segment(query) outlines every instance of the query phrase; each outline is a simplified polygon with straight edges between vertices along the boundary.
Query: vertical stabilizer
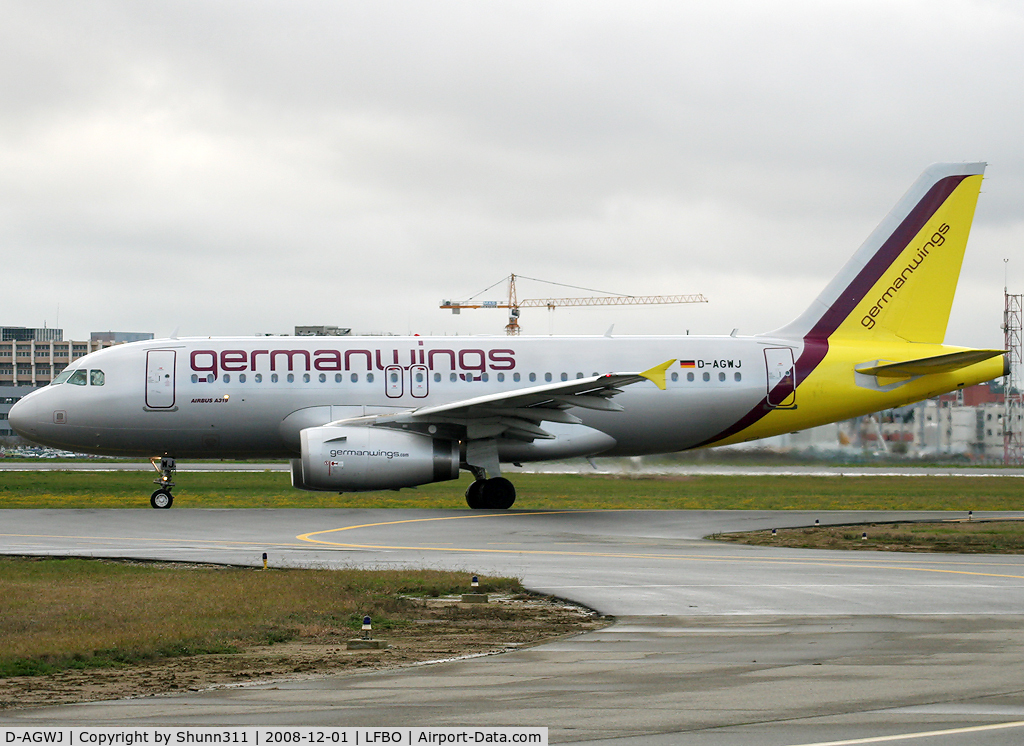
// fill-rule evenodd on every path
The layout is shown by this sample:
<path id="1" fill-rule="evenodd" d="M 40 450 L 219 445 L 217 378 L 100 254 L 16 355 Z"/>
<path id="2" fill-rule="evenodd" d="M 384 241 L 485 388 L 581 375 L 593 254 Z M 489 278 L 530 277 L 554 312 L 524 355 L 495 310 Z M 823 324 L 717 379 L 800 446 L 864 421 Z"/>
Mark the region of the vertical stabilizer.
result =
<path id="1" fill-rule="evenodd" d="M 771 336 L 822 340 L 838 337 L 869 341 L 902 341 L 942 344 L 986 163 L 963 164 L 935 164 L 926 170 L 803 315 Z"/>

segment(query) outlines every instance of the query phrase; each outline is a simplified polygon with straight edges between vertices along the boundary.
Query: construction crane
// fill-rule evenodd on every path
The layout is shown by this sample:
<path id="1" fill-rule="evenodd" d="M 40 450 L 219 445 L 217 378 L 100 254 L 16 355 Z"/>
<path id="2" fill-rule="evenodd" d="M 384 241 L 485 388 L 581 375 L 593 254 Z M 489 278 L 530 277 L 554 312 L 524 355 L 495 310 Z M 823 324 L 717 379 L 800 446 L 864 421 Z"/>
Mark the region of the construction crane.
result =
<path id="1" fill-rule="evenodd" d="M 534 299 L 517 300 L 516 275 L 512 273 L 508 278 L 508 301 L 457 301 L 443 300 L 440 305 L 440 309 L 450 309 L 456 315 L 463 309 L 496 308 L 509 309 L 509 321 L 505 328 L 507 335 L 518 336 L 521 330 L 518 321 L 521 308 L 545 307 L 553 311 L 556 307 L 577 306 L 662 304 L 705 303 L 709 301 L 701 294 L 692 294 L 660 296 L 656 295 L 642 296 L 620 295 Z M 492 289 L 493 285 L 481 292 Z M 542 280 L 534 281 L 547 282 Z"/>

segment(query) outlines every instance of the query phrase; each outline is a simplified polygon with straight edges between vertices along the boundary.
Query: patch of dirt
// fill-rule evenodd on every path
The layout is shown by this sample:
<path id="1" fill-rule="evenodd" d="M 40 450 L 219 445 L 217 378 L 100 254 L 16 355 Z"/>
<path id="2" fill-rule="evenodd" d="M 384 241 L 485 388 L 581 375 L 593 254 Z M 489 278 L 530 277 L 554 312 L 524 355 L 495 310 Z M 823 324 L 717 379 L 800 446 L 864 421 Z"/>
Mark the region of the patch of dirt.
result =
<path id="1" fill-rule="evenodd" d="M 155 695 L 246 684 L 388 669 L 424 662 L 474 655 L 499 653 L 605 627 L 612 621 L 582 607 L 548 597 L 492 597 L 489 604 L 461 604 L 457 598 L 425 600 L 417 609 L 414 617 L 391 629 L 374 631 L 373 638 L 387 640 L 390 647 L 380 650 L 347 650 L 347 641 L 361 636 L 348 629 L 326 628 L 306 630 L 302 637 L 283 643 L 249 648 L 239 653 L 170 658 L 159 662 L 103 669 L 65 671 L 49 675 L 0 678 L 0 708 L 22 708 Z"/>

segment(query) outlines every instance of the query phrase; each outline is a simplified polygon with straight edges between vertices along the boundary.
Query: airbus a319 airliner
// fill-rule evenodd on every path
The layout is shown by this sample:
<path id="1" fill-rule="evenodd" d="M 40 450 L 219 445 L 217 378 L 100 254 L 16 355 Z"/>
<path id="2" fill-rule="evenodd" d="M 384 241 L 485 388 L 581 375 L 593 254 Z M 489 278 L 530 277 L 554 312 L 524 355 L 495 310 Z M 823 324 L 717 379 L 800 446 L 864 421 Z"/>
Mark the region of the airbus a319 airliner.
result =
<path id="1" fill-rule="evenodd" d="M 10 425 L 25 439 L 61 448 L 107 455 L 163 456 L 153 508 L 171 507 L 175 458 L 291 458 L 292 485 L 300 489 L 344 492 L 395 489 L 457 478 L 461 468 L 475 475 L 465 497 L 471 508 L 506 509 L 515 501 L 515 486 L 501 475 L 501 464 L 588 456 L 626 456 L 670 452 L 749 441 L 906 404 L 1006 375 L 1004 350 L 951 347 L 942 343 L 986 164 L 937 164 L 927 169 L 804 314 L 780 330 L 749 337 L 692 336 L 284 338 L 154 339 L 100 350 L 75 361 L 48 386 L 25 397 L 9 412 Z"/>

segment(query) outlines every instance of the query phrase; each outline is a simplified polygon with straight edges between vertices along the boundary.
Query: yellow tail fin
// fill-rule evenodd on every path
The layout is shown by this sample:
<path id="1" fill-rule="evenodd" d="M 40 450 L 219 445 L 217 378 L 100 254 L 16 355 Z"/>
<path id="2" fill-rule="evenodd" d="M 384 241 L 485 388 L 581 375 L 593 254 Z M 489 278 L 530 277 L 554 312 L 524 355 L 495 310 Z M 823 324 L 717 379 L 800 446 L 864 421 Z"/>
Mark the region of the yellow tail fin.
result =
<path id="1" fill-rule="evenodd" d="M 905 341 L 942 344 L 982 180 L 985 163 L 967 164 L 937 164 L 927 169 L 815 302 L 798 320 L 774 334 L 824 340 L 833 336 L 869 341 Z"/>

